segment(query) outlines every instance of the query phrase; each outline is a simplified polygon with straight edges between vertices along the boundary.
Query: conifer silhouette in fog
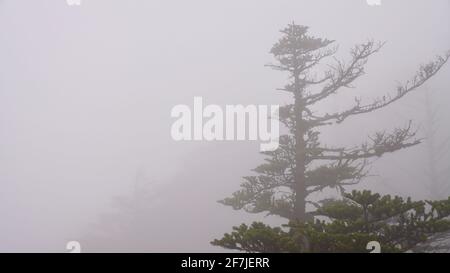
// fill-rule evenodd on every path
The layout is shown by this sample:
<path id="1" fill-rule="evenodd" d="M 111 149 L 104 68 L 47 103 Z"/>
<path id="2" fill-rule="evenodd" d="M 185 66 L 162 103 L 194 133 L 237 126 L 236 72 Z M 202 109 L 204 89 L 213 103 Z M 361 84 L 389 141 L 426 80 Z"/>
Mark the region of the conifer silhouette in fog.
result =
<path id="1" fill-rule="evenodd" d="M 350 59 L 345 61 L 336 59 L 337 48 L 334 41 L 311 36 L 308 32 L 308 27 L 292 23 L 281 31 L 282 36 L 270 51 L 276 61 L 268 66 L 274 69 L 286 73 L 289 77 L 288 83 L 279 91 L 292 93 L 292 103 L 280 108 L 280 121 L 289 129 L 289 133 L 280 137 L 280 145 L 277 150 L 263 153 L 267 161 L 254 169 L 257 175 L 245 177 L 240 189 L 220 202 L 235 209 L 242 209 L 250 213 L 259 213 L 264 212 L 302 223 L 312 220 L 315 212 L 307 210 L 307 203 L 318 209 L 322 205 L 307 198 L 311 194 L 329 188 L 334 188 L 343 193 L 346 185 L 356 184 L 366 177 L 368 173 L 367 167 L 372 159 L 416 145 L 421 142 L 415 135 L 415 130 L 410 122 L 389 132 L 381 128 L 379 132 L 373 133 L 366 142 L 350 147 L 332 147 L 322 142 L 320 138 L 321 129 L 328 126 L 338 125 L 357 115 L 371 114 L 382 108 L 392 105 L 414 90 L 418 89 L 438 72 L 450 57 L 450 51 L 430 62 L 419 67 L 417 73 L 404 83 L 384 92 L 380 90 L 380 97 L 371 100 L 355 98 L 353 105 L 346 110 L 338 112 L 316 112 L 314 106 L 342 92 L 346 92 L 358 78 L 365 74 L 365 67 L 370 57 L 381 50 L 383 43 L 377 43 L 371 40 L 355 46 L 350 50 Z M 213 244 L 224 246 L 219 240 Z"/>

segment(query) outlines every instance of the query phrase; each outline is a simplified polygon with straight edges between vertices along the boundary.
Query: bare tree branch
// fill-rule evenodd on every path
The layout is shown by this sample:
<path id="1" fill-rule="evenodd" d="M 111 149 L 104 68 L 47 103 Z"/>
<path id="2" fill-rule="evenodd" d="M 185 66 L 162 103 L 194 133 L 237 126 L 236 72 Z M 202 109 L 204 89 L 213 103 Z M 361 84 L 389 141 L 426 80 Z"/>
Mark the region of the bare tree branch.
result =
<path id="1" fill-rule="evenodd" d="M 341 123 L 349 116 L 372 112 L 381 108 L 385 107 L 402 98 L 407 94 L 423 85 L 428 80 L 437 73 L 448 60 L 450 57 L 450 51 L 444 56 L 438 56 L 435 61 L 433 61 L 425 65 L 422 65 L 416 75 L 410 80 L 403 85 L 397 87 L 397 93 L 393 96 L 388 95 L 375 100 L 372 104 L 362 105 L 360 99 L 355 98 L 356 105 L 350 109 L 343 112 L 328 114 L 322 117 L 318 117 L 310 122 L 317 122 L 334 121 L 337 123 Z"/>
<path id="2" fill-rule="evenodd" d="M 338 150 L 336 151 L 328 150 L 318 155 L 312 156 L 311 160 L 336 160 L 351 159 L 349 160 L 365 159 L 375 157 L 379 157 L 387 153 L 391 153 L 401 149 L 413 146 L 421 143 L 421 139 L 415 139 L 416 132 L 411 130 L 411 122 L 409 122 L 408 126 L 404 128 L 396 128 L 392 133 L 388 134 L 385 132 L 379 132 L 374 134 L 374 136 L 370 137 L 370 143 L 363 143 L 360 147 L 349 150 Z"/>
<path id="3" fill-rule="evenodd" d="M 332 67 L 332 70 L 326 72 L 324 78 L 331 81 L 319 93 L 306 97 L 305 100 L 306 105 L 314 104 L 316 102 L 324 99 L 332 94 L 336 93 L 341 87 L 351 87 L 352 82 L 364 74 L 364 68 L 370 56 L 380 50 L 385 43 L 381 43 L 375 44 L 375 41 L 369 41 L 363 44 L 357 45 L 351 50 L 352 61 L 348 64 L 346 64 L 342 61 L 336 60 L 337 64 L 336 66 Z"/>

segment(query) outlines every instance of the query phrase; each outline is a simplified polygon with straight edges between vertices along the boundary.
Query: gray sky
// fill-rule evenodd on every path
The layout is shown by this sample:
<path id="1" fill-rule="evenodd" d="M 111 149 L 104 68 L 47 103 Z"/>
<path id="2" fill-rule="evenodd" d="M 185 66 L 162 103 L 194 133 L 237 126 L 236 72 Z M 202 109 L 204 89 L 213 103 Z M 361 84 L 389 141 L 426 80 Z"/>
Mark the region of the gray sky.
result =
<path id="1" fill-rule="evenodd" d="M 321 105 L 319 110 L 330 111 L 342 109 L 357 95 L 369 99 L 393 91 L 397 83 L 409 79 L 420 65 L 450 49 L 450 0 L 384 0 L 381 7 L 369 7 L 364 0 L 197 1 L 84 0 L 80 7 L 70 7 L 62 0 L 0 0 L 0 251 L 64 251 L 67 240 L 80 240 L 89 251 L 221 251 L 209 245 L 209 241 L 244 221 L 264 218 L 234 211 L 215 202 L 238 189 L 242 177 L 261 162 L 258 142 L 205 143 L 174 142 L 170 135 L 170 109 L 177 104 L 193 104 L 193 96 L 203 96 L 206 104 L 282 104 L 290 101 L 289 97 L 274 90 L 285 85 L 286 75 L 263 66 L 272 61 L 269 50 L 279 36 L 279 30 L 292 21 L 309 26 L 314 35 L 336 40 L 340 47 L 338 56 L 345 58 L 353 45 L 371 38 L 387 42 L 382 51 L 371 58 L 367 67 L 367 74 L 356 82 L 356 88 Z M 332 144 L 356 144 L 364 141 L 370 132 L 405 125 L 411 118 L 419 128 L 423 128 L 422 92 L 415 92 L 400 102 L 378 112 L 349 120 L 339 128 L 330 128 L 324 131 L 323 138 Z M 428 198 L 421 181 L 424 147 L 415 147 L 380 159 L 373 165 L 373 173 L 380 175 L 359 186 L 421 198 Z M 114 213 L 114 196 L 132 196 L 136 182 L 150 184 L 152 202 L 146 203 L 141 216 L 130 221 L 126 212 L 111 222 L 124 222 L 127 227 L 104 231 L 100 220 Z M 440 106 L 439 138 L 449 137 L 450 69 L 448 65 L 423 89 L 431 90 Z M 279 219 L 266 219 L 275 223 Z"/>

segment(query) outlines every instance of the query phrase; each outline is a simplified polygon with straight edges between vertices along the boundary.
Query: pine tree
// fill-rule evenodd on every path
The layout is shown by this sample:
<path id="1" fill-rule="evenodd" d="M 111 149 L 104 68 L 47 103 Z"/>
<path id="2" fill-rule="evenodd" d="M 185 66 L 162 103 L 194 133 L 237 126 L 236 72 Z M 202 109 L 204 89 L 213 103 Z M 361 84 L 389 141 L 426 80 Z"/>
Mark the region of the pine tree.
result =
<path id="1" fill-rule="evenodd" d="M 257 175 L 245 177 L 240 190 L 220 202 L 235 209 L 242 209 L 251 213 L 265 212 L 271 215 L 277 215 L 292 221 L 303 223 L 313 219 L 313 215 L 307 211 L 307 203 L 319 208 L 321 205 L 308 199 L 310 194 L 329 188 L 334 188 L 343 191 L 345 186 L 359 183 L 367 174 L 368 159 L 377 157 L 419 144 L 420 140 L 415 137 L 415 132 L 410 123 L 403 128 L 396 128 L 390 133 L 383 131 L 375 133 L 367 142 L 353 148 L 337 147 L 330 147 L 320 142 L 320 130 L 323 126 L 338 125 L 353 116 L 372 112 L 385 107 L 401 99 L 407 94 L 421 86 L 437 73 L 450 57 L 450 51 L 431 62 L 421 66 L 416 74 L 404 84 L 398 86 L 393 94 L 387 94 L 368 103 L 356 97 L 354 105 L 347 110 L 333 113 L 315 113 L 313 106 L 353 86 L 354 81 L 365 74 L 365 66 L 370 56 L 382 49 L 383 43 L 376 43 L 371 40 L 353 47 L 350 53 L 351 57 L 350 61 L 340 61 L 335 58 L 333 64 L 327 64 L 329 69 L 319 75 L 325 59 L 334 57 L 337 51 L 332 40 L 317 38 L 308 34 L 308 27 L 292 23 L 281 31 L 282 36 L 271 50 L 276 62 L 269 65 L 273 69 L 288 73 L 289 81 L 282 90 L 292 94 L 293 103 L 280 108 L 280 121 L 289 129 L 289 133 L 280 137 L 280 147 L 274 151 L 263 152 L 266 162 L 254 169 Z"/>
<path id="2" fill-rule="evenodd" d="M 211 242 L 215 245 L 237 250 L 252 252 L 319 252 L 323 253 L 344 252 L 367 252 L 367 242 L 376 241 L 380 243 L 382 252 L 406 252 L 423 242 L 432 235 L 441 232 L 450 230 L 450 196 L 447 200 L 435 201 L 413 201 L 409 198 L 405 199 L 397 196 L 392 197 L 388 195 L 384 196 L 367 191 L 352 191 L 352 193 L 345 193 L 342 200 L 325 200 L 320 208 L 314 214 L 326 219 L 313 222 L 303 223 L 296 221 L 292 221 L 287 225 L 288 231 L 278 227 L 272 228 L 262 223 L 256 222 L 249 226 L 243 224 L 238 227 L 234 227 L 234 231 L 230 234 L 226 234 L 222 239 Z"/>

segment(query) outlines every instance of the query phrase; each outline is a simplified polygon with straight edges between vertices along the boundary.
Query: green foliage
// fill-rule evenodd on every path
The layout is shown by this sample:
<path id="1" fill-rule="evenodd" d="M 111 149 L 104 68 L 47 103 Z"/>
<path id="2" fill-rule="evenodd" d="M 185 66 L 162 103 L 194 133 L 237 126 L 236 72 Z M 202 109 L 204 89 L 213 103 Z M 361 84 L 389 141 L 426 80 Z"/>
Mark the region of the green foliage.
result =
<path id="1" fill-rule="evenodd" d="M 212 244 L 224 247 L 225 248 L 233 249 L 250 252 L 280 252 L 284 250 L 285 246 L 284 238 L 286 237 L 286 233 L 279 227 L 272 228 L 260 222 L 253 222 L 250 227 L 243 223 L 238 227 L 233 227 L 231 234 L 226 233 L 222 239 L 213 241 Z"/>
<path id="2" fill-rule="evenodd" d="M 369 241 L 379 241 L 383 252 L 403 252 L 411 249 L 435 233 L 450 230 L 450 196 L 447 200 L 437 201 L 413 201 L 409 198 L 405 199 L 400 197 L 387 195 L 383 196 L 365 190 L 342 194 L 344 199 L 323 201 L 320 207 L 314 213 L 316 220 L 311 222 L 303 223 L 292 221 L 286 226 L 273 228 L 262 223 L 255 222 L 250 226 L 243 224 L 239 227 L 234 227 L 232 233 L 224 235 L 222 239 L 213 241 L 212 245 L 249 252 L 368 252 L 365 247 Z"/>

